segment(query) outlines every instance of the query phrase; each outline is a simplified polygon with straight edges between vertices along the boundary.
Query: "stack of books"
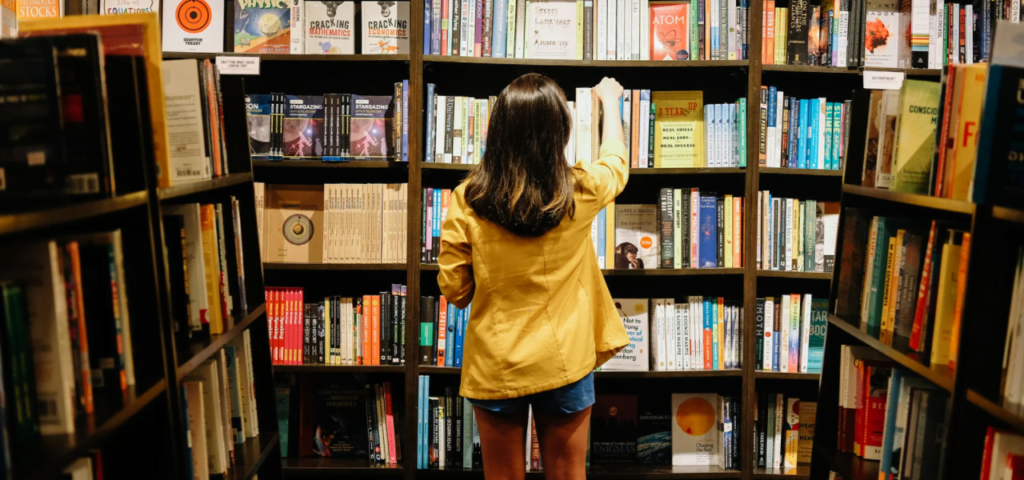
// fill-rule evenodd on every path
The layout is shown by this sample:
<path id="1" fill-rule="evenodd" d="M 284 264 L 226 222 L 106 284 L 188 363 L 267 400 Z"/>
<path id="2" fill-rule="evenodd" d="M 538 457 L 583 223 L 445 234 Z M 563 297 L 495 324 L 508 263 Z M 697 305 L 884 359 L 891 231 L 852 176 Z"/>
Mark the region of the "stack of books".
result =
<path id="1" fill-rule="evenodd" d="M 775 297 L 757 298 L 755 325 L 755 334 L 756 370 L 795 373 L 821 373 L 824 349 L 824 337 L 827 324 L 828 306 L 828 298 L 813 298 L 811 294 L 792 294 Z"/>
<path id="2" fill-rule="evenodd" d="M 304 288 L 288 287 L 266 287 L 268 325 L 273 364 L 278 365 L 405 365 L 406 289 L 405 285 L 392 285 L 392 291 L 358 297 L 327 296 L 321 301 L 305 303 Z"/>
<path id="3" fill-rule="evenodd" d="M 650 2 L 646 0 L 597 0 L 591 3 L 567 1 L 485 0 L 478 3 L 466 0 L 432 0 L 424 3 L 424 24 L 423 55 L 511 58 L 586 60 L 740 60 L 748 58 L 747 12 L 749 5 L 746 0 L 698 0 L 675 2 Z"/>
<path id="4" fill-rule="evenodd" d="M 703 105 L 703 92 L 692 91 L 666 92 L 626 89 L 619 103 L 628 162 L 632 168 L 741 167 L 746 166 L 746 98 L 741 98 L 733 103 Z M 497 97 L 491 96 L 486 99 L 438 95 L 434 84 L 427 84 L 427 129 L 426 162 L 465 164 L 479 164 L 485 153 L 490 112 Z M 571 166 L 581 161 L 597 162 L 601 144 L 602 107 L 593 88 L 575 88 L 575 101 L 568 102 L 573 119 L 571 137 L 565 152 L 566 159 Z"/>
<path id="5" fill-rule="evenodd" d="M 234 337 L 230 344 L 196 367 L 192 373 L 182 379 L 181 388 L 182 409 L 186 420 L 185 426 L 191 439 L 187 453 L 194 476 L 202 478 L 226 474 L 235 462 L 236 451 L 246 440 L 259 435 L 257 404 L 255 394 L 255 378 L 252 362 L 252 348 L 248 329 L 241 335 Z"/>
<path id="6" fill-rule="evenodd" d="M 797 465 L 811 463 L 816 417 L 817 403 L 802 400 L 781 392 L 777 393 L 759 391 L 756 397 L 754 428 L 756 452 L 756 467 L 788 474 L 796 473 Z"/>
<path id="7" fill-rule="evenodd" d="M 873 457 L 876 451 L 880 459 L 879 472 L 896 478 L 917 477 L 924 479 L 938 478 L 940 462 L 935 461 L 941 454 L 949 397 L 947 392 L 937 388 L 930 382 L 915 376 L 911 371 L 893 367 L 888 374 L 889 378 L 883 406 L 884 418 L 880 449 L 876 443 L 873 429 L 867 436 L 867 445 L 859 455 L 866 458 Z M 849 373 L 859 374 L 861 370 L 878 374 L 866 380 L 873 381 L 885 375 L 884 369 L 875 369 L 870 360 L 863 360 L 859 366 L 855 363 L 850 370 L 848 363 L 844 369 L 847 376 L 843 380 L 850 382 Z M 866 411 L 865 419 L 876 420 L 874 406 L 869 406 Z M 868 423 L 870 429 L 876 428 L 876 423 Z M 875 389 L 875 384 L 871 383 L 870 391 Z M 858 421 L 854 413 L 854 425 Z M 857 390 L 861 389 L 861 385 L 856 385 Z"/>
<path id="8" fill-rule="evenodd" d="M 421 297 L 420 310 L 420 365 L 431 365 L 460 368 L 462 364 L 464 339 L 472 308 L 472 303 L 464 309 L 460 309 L 449 303 L 444 296 L 436 297 L 427 296 Z"/>
<path id="9" fill-rule="evenodd" d="M 849 266 L 853 274 L 841 280 L 836 305 L 836 314 L 841 317 L 859 319 L 860 329 L 885 344 L 912 355 L 924 364 L 956 368 L 960 326 L 963 319 L 963 307 L 971 234 L 940 221 L 933 221 L 930 228 L 913 219 L 872 216 L 861 210 L 851 208 L 846 211 L 843 259 L 844 270 Z"/>
<path id="10" fill-rule="evenodd" d="M 408 110 L 409 88 L 408 79 L 394 84 L 394 95 L 326 94 L 322 95 L 248 94 L 246 100 L 250 149 L 253 160 L 343 162 L 352 160 L 408 162 L 409 114 Z"/>
<path id="11" fill-rule="evenodd" d="M 759 191 L 758 196 L 758 227 L 757 264 L 759 270 L 795 271 L 800 272 L 832 272 L 834 268 L 839 211 L 839 203 L 773 197 L 769 191 Z"/>
<path id="12" fill-rule="evenodd" d="M 315 185 L 266 185 L 258 182 L 256 186 L 258 227 L 264 262 L 271 263 L 405 263 L 407 255 L 407 184 L 337 184 Z"/>
<path id="13" fill-rule="evenodd" d="M 207 180 L 229 174 L 225 129 L 219 70 L 210 60 L 182 59 L 163 61 L 165 106 L 168 118 L 168 134 L 172 181 L 181 183 Z"/>
<path id="14" fill-rule="evenodd" d="M 851 118 L 851 101 L 839 102 L 829 102 L 825 98 L 799 99 L 787 96 L 775 87 L 761 86 L 759 164 L 764 167 L 841 170 L 845 164 Z"/>

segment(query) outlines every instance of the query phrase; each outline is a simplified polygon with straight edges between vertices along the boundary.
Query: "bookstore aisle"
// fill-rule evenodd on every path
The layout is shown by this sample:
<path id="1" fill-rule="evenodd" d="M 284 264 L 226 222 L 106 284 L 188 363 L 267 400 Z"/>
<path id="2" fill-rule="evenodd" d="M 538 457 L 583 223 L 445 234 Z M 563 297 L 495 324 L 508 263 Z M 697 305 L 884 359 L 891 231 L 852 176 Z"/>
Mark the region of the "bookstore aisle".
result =
<path id="1" fill-rule="evenodd" d="M 247 145 L 243 78 L 220 77 L 211 63 L 194 60 L 162 61 L 157 14 L 82 16 L 19 22 L 19 38 L 0 39 L 0 87 L 7 101 L 0 103 L 0 185 L 0 293 L 2 381 L 0 411 L 0 477 L 8 479 L 84 479 L 281 478 L 280 458 L 251 166 Z"/>

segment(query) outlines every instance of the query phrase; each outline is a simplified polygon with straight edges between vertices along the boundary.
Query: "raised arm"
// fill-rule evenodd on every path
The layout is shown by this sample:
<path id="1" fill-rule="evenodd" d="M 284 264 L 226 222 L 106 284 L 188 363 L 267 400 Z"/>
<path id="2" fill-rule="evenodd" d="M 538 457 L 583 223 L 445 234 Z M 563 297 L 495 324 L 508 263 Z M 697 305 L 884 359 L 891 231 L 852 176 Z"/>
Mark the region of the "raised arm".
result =
<path id="1" fill-rule="evenodd" d="M 603 136 L 598 159 L 591 165 L 585 168 L 592 178 L 594 192 L 601 209 L 611 202 L 625 187 L 628 180 L 629 168 L 624 142 L 620 104 L 623 88 L 615 79 L 605 77 L 594 89 L 600 101 L 603 112 Z"/>
<path id="2" fill-rule="evenodd" d="M 461 187 L 452 192 L 449 208 L 442 226 L 441 241 L 441 251 L 438 257 L 439 270 L 438 283 L 442 293 L 450 303 L 461 309 L 465 308 L 472 300 L 475 290 L 475 285 L 472 268 L 472 246 L 469 239 L 469 225 L 466 215 L 469 209 L 465 203 L 464 192 Z"/>

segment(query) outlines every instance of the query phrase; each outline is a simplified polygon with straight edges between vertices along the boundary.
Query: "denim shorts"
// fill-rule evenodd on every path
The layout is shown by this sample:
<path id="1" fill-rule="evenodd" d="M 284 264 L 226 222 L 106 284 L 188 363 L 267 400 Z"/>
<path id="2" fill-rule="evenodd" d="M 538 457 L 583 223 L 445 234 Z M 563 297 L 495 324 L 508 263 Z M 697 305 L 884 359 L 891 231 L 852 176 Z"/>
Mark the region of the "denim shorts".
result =
<path id="1" fill-rule="evenodd" d="M 566 415 L 581 411 L 591 406 L 595 403 L 593 371 L 586 376 L 576 382 L 551 390 L 528 395 L 522 397 L 496 400 L 482 400 L 468 399 L 475 406 L 497 413 L 506 414 L 514 414 L 526 411 L 528 405 L 532 405 L 534 411 L 552 415 Z"/>

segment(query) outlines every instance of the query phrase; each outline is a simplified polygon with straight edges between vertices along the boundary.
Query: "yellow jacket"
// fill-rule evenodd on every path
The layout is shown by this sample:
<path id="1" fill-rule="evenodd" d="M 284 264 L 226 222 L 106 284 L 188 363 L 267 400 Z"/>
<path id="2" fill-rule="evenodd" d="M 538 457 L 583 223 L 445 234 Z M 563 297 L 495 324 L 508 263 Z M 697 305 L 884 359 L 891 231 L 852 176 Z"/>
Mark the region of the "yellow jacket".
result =
<path id="1" fill-rule="evenodd" d="M 618 141 L 604 141 L 598 162 L 580 161 L 574 167 L 578 184 L 575 194 L 575 218 L 566 217 L 557 227 L 538 238 L 520 237 L 476 215 L 465 201 L 465 183 L 453 191 L 443 226 L 438 281 L 441 291 L 450 303 L 462 309 L 473 301 L 472 317 L 467 327 L 464 341 L 461 396 L 482 400 L 514 398 L 553 389 L 578 381 L 620 351 L 629 341 L 597 262 L 590 236 L 592 221 L 626 186 L 629 171 L 624 145 Z"/>

